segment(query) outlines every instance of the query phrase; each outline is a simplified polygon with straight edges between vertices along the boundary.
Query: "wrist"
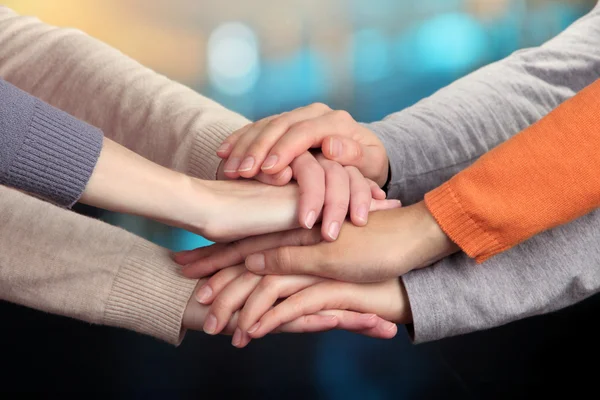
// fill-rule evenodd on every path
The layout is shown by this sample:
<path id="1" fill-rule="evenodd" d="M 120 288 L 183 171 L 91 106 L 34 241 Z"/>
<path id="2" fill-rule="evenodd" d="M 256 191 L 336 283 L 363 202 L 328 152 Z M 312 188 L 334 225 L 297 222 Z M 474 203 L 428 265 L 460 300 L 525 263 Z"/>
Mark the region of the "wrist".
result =
<path id="1" fill-rule="evenodd" d="M 424 201 L 422 201 L 414 205 L 418 210 L 421 216 L 421 226 L 422 240 L 425 247 L 428 251 L 424 253 L 425 257 L 422 263 L 417 267 L 415 269 L 428 266 L 446 257 L 459 251 L 460 249 L 446 234 L 441 228 L 427 207 Z"/>
<path id="2" fill-rule="evenodd" d="M 403 324 L 411 324 L 413 321 L 412 311 L 409 297 L 402 277 L 398 278 L 400 290 L 400 294 L 402 307 L 402 312 L 398 320 L 393 322 Z"/>

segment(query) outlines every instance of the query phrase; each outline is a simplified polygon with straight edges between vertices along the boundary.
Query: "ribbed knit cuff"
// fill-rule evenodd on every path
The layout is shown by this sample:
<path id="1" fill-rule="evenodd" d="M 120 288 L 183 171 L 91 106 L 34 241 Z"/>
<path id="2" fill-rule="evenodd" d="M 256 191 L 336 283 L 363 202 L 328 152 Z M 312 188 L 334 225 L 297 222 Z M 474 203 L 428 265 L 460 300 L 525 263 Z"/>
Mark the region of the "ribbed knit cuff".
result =
<path id="1" fill-rule="evenodd" d="M 103 322 L 107 325 L 121 327 L 154 337 L 176 345 L 180 344 L 184 335 L 182 328 L 183 315 L 197 281 L 183 277 L 180 273 L 180 267 L 171 259 L 168 250 L 140 239 L 134 246 L 121 267 L 114 281 L 106 306 Z"/>
<path id="2" fill-rule="evenodd" d="M 481 228 L 469 215 L 463 208 L 458 197 L 452 189 L 450 180 L 425 195 L 425 202 L 427 207 L 441 228 L 453 242 L 457 244 L 469 257 L 474 258 L 479 263 L 508 248 L 508 246 L 503 245 L 490 233 Z"/>
<path id="3" fill-rule="evenodd" d="M 239 120 L 223 121 L 213 123 L 203 129 L 201 134 L 196 135 L 192 144 L 187 173 L 192 176 L 202 179 L 209 180 L 215 180 L 218 168 L 222 159 L 217 156 L 216 152 L 224 139 L 245 125 L 246 119 L 240 118 Z"/>
<path id="4" fill-rule="evenodd" d="M 103 135 L 100 130 L 61 111 L 41 101 L 36 101 L 32 118 L 22 145 L 17 152 L 7 173 L 7 184 L 63 206 L 71 206 L 79 200 L 90 178 L 99 157 L 102 147 Z"/>

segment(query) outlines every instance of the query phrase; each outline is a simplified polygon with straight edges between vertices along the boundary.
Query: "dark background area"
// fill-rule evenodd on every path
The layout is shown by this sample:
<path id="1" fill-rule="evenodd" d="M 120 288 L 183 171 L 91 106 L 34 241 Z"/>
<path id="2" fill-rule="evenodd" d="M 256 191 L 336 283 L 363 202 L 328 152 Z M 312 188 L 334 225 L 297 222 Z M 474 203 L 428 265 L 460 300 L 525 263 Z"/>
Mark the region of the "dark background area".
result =
<path id="1" fill-rule="evenodd" d="M 507 0 L 325 0 L 321 1 L 163 0 L 71 0 L 41 1 L 12 0 L 3 2 L 21 12 L 36 15 L 50 23 L 77 27 L 107 42 L 158 71 L 180 81 L 254 119 L 317 101 L 351 111 L 356 119 L 369 122 L 410 105 L 482 65 L 498 60 L 521 48 L 538 45 L 566 28 L 570 23 L 590 9 L 595 1 Z M 233 348 L 228 337 L 212 337 L 192 331 L 178 348 L 138 334 L 53 316 L 6 303 L 0 303 L 3 370 L 0 376 L 0 398 L 12 398 L 12 392 L 37 392 L 45 398 L 59 398 L 68 392 L 77 392 L 87 397 L 118 398 L 403 399 L 530 398 L 537 395 L 580 397 L 585 389 L 595 389 L 595 363 L 599 355 L 597 319 L 600 309 L 600 297 L 596 296 L 568 309 L 490 330 L 413 346 L 403 328 L 394 340 L 382 341 L 342 332 L 302 335 L 275 335 L 253 343 L 244 351 Z M 78 206 L 76 211 L 116 224 L 175 251 L 207 244 L 201 237 L 145 220 Z"/>

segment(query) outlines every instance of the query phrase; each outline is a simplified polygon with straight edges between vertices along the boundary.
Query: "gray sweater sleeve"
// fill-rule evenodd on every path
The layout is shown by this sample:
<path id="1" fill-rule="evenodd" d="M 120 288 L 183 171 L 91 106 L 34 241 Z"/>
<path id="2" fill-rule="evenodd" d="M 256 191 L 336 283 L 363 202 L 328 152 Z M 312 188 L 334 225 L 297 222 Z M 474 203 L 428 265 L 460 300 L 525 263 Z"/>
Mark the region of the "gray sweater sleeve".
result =
<path id="1" fill-rule="evenodd" d="M 563 102 L 600 77 L 600 4 L 562 33 L 540 47 L 521 50 L 505 59 L 482 68 L 444 88 L 413 106 L 389 116 L 382 121 L 365 125 L 377 134 L 386 147 L 392 172 L 388 195 L 394 198 L 400 198 L 404 204 L 411 204 L 422 199 L 425 193 L 443 183 L 458 172 L 467 167 L 486 152 L 540 119 Z"/>
<path id="2" fill-rule="evenodd" d="M 4 81 L 0 80 L 0 184 L 16 188 L 63 206 L 71 206 L 80 198 L 93 171 L 101 150 L 103 138 L 101 131 L 45 103 Z"/>
<path id="3" fill-rule="evenodd" d="M 386 145 L 392 168 L 390 196 L 401 198 L 407 205 L 423 198 L 424 194 L 468 166 L 486 151 L 538 120 L 558 105 L 600 77 L 600 5 L 561 34 L 541 47 L 519 51 L 506 59 L 481 69 L 445 88 L 414 106 L 368 126 L 376 132 Z M 519 319 L 556 310 L 568 306 L 600 291 L 600 212 L 596 211 L 572 223 L 544 233 L 480 265 L 461 254 L 443 260 L 432 267 L 411 272 L 403 277 L 413 312 L 414 341 L 423 342 L 498 326 Z"/>

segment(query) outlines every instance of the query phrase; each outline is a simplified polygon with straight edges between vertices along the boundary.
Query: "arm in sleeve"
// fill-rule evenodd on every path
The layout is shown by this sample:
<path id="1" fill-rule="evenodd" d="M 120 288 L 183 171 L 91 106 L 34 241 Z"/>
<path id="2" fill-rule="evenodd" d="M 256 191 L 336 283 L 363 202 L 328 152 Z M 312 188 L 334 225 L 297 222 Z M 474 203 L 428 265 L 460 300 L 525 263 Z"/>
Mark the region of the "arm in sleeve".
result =
<path id="1" fill-rule="evenodd" d="M 600 211 L 594 211 L 570 223 L 542 233 L 519 245 L 487 261 L 485 266 L 476 265 L 474 260 L 461 253 L 445 258 L 431 267 L 412 271 L 402 277 L 407 291 L 413 316 L 412 328 L 415 342 L 420 343 L 491 328 L 522 319 L 555 311 L 572 305 L 600 292 Z"/>
<path id="2" fill-rule="evenodd" d="M 220 160 L 216 155 L 216 150 L 224 138 L 250 121 L 185 86 L 175 82 L 147 68 L 113 48 L 77 30 L 50 26 L 33 17 L 21 16 L 4 6 L 0 6 L 0 77 L 29 93 L 66 112 L 101 129 L 107 137 L 158 164 L 204 179 L 214 179 Z"/>
<path id="3" fill-rule="evenodd" d="M 0 183 L 25 191 L 63 206 L 70 206 L 78 200 L 83 192 L 98 160 L 102 146 L 103 136 L 101 131 L 39 100 L 4 81 L 0 80 Z"/>
<path id="4" fill-rule="evenodd" d="M 387 117 L 382 121 L 365 125 L 376 133 L 383 142 L 387 150 L 391 168 L 391 179 L 388 193 L 390 197 L 399 198 L 407 205 L 421 200 L 427 192 L 439 186 L 457 173 L 470 165 L 483 154 L 539 120 L 562 103 L 591 84 L 600 77 L 600 4 L 573 24 L 561 34 L 539 47 L 521 50 L 502 60 L 484 67 L 451 84 L 413 106 Z"/>
<path id="5" fill-rule="evenodd" d="M 123 230 L 93 219 L 82 216 L 0 185 L 0 299 L 51 313 L 70 317 L 93 323 L 125 328 L 175 344 L 182 340 L 182 318 L 196 282 L 179 275 L 180 267 L 171 259 L 169 251 Z"/>
<path id="6" fill-rule="evenodd" d="M 468 255 L 481 262 L 524 241 L 541 232 L 569 222 L 584 215 L 600 206 L 600 157 L 598 153 L 600 146 L 600 79 L 564 103 L 541 120 L 485 154 L 472 165 L 426 195 L 425 200 L 428 208 L 444 232 Z"/>

